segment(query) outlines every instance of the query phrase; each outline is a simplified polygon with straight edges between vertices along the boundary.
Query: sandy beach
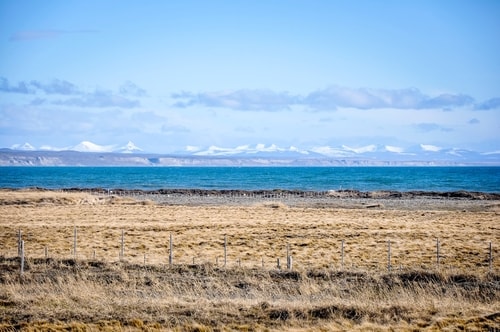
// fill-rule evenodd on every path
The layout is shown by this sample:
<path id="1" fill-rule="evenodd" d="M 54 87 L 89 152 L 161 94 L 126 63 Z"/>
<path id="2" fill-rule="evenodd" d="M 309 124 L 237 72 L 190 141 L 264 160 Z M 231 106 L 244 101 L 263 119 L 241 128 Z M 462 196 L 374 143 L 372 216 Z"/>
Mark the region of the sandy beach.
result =
<path id="1" fill-rule="evenodd" d="M 480 297 L 460 309 L 454 306 L 420 318 L 430 327 L 444 317 L 450 317 L 462 310 L 470 317 L 482 317 L 500 312 L 499 276 L 500 260 L 496 259 L 500 242 L 500 201 L 496 195 L 476 193 L 472 195 L 461 193 L 451 195 L 374 193 L 369 197 L 364 193 L 334 192 L 316 196 L 290 193 L 276 193 L 267 196 L 245 193 L 189 192 L 151 193 L 137 192 L 132 195 L 118 192 L 97 194 L 76 190 L 66 192 L 33 190 L 0 190 L 0 255 L 5 259 L 17 256 L 19 229 L 25 242 L 25 255 L 30 259 L 97 261 L 107 264 L 128 264 L 168 269 L 174 266 L 206 266 L 204 268 L 255 271 L 244 277 L 254 280 L 256 274 L 278 270 L 277 262 L 280 258 L 282 274 L 286 271 L 287 254 L 293 258 L 293 272 L 303 277 L 312 271 L 346 271 L 378 276 L 389 273 L 408 273 L 414 271 L 452 275 L 474 275 L 475 281 L 490 277 L 490 298 Z M 340 321 L 327 315 L 329 319 L 307 323 L 299 318 L 278 320 L 271 325 L 278 329 L 318 327 L 322 324 L 340 329 L 346 328 L 347 324 L 362 329 L 364 323 L 383 329 L 396 326 L 413 326 L 403 319 L 385 323 L 367 318 L 358 322 L 344 318 Z M 289 306 L 301 308 L 303 297 L 274 299 L 259 293 L 240 305 L 247 309 L 260 303 L 268 303 L 260 310 L 267 312 L 275 307 Z M 11 302 L 14 272 L 3 272 L 0 297 Z M 328 300 L 322 297 L 317 304 L 308 296 L 307 311 L 318 305 L 346 303 L 346 297 L 335 296 Z M 181 317 L 182 324 L 203 323 L 209 329 L 220 327 L 218 323 Z M 232 302 L 230 294 L 222 300 L 199 295 L 211 305 Z M 161 323 L 156 316 L 147 315 L 148 320 L 156 321 L 159 329 L 174 328 L 177 324 Z M 30 321 L 43 319 L 44 315 L 32 308 Z M 500 327 L 500 314 L 490 319 L 494 327 Z M 173 266 L 169 265 L 171 235 L 173 240 L 172 249 Z M 381 302 L 393 307 L 395 299 L 388 298 Z M 256 318 L 254 327 L 270 325 Z M 190 300 L 178 294 L 177 299 L 186 305 Z M 413 294 L 405 302 L 400 304 L 409 308 Z M 446 301 L 458 300 L 449 293 Z M 17 317 L 4 305 L 4 312 Z M 39 270 L 33 262 L 32 271 Z M 249 286 L 248 292 L 258 292 Z M 212 279 L 220 272 L 213 272 Z M 57 316 L 50 315 L 52 322 Z M 374 294 L 371 301 L 377 302 Z"/>

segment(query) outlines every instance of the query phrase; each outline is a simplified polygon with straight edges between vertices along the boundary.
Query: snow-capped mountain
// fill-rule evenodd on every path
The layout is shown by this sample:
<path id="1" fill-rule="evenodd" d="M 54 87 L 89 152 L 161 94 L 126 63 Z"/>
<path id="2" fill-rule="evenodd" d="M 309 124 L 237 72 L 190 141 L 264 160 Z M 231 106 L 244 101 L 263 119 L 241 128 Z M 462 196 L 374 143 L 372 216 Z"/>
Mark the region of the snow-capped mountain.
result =
<path id="1" fill-rule="evenodd" d="M 67 148 L 67 150 L 82 152 L 113 152 L 114 148 L 114 146 L 112 145 L 102 146 L 89 141 L 83 141 L 78 144 L 70 148 Z"/>
<path id="2" fill-rule="evenodd" d="M 184 151 L 170 154 L 157 154 L 144 152 L 131 141 L 122 146 L 116 145 L 99 145 L 89 141 L 84 141 L 72 147 L 58 148 L 45 145 L 37 149 L 28 143 L 14 145 L 9 149 L 0 149 L 4 155 L 4 165 L 19 164 L 38 165 L 152 165 L 156 166 L 181 165 L 207 165 L 211 166 L 250 165 L 324 166 L 375 165 L 500 165 L 500 151 L 478 152 L 465 149 L 444 147 L 428 144 L 421 144 L 404 147 L 392 145 L 371 144 L 356 146 L 349 145 L 331 146 L 327 145 L 313 147 L 307 150 L 292 146 L 285 148 L 272 144 L 241 145 L 234 147 L 225 147 L 213 146 L 205 147 L 187 146 Z M 135 154 L 126 158 L 124 154 Z M 50 162 L 42 158 L 53 158 Z"/>
<path id="3" fill-rule="evenodd" d="M 14 150 L 28 151 L 32 151 L 36 150 L 30 143 L 26 142 L 23 144 L 15 144 L 11 146 L 11 149 Z"/>
<path id="4" fill-rule="evenodd" d="M 42 145 L 38 149 L 29 143 L 19 144 L 15 144 L 11 146 L 10 150 L 25 151 L 71 151 L 84 152 L 105 153 L 109 153 L 113 152 L 118 153 L 133 153 L 142 152 L 143 150 L 130 141 L 125 145 L 118 148 L 117 149 L 117 145 L 101 145 L 94 143 L 90 141 L 83 141 L 78 144 L 73 146 L 67 147 L 56 147 L 48 145 Z"/>
<path id="5" fill-rule="evenodd" d="M 369 162 L 380 162 L 384 161 L 393 162 L 416 162 L 420 161 L 431 162 L 435 161 L 440 163 L 447 162 L 451 163 L 456 162 L 460 163 L 465 162 L 498 161 L 500 155 L 493 153 L 482 154 L 477 152 L 464 149 L 452 148 L 445 148 L 428 144 L 421 144 L 405 148 L 400 146 L 371 144 L 363 146 L 349 146 L 345 145 L 337 146 L 322 146 L 314 147 L 309 150 L 303 150 L 292 146 L 288 148 L 282 148 L 274 144 L 267 146 L 263 144 L 245 145 L 234 147 L 225 147 L 211 146 L 207 148 L 188 146 L 183 154 L 195 156 L 243 158 L 248 157 L 310 159 L 326 159 L 365 160 Z"/>
<path id="6" fill-rule="evenodd" d="M 143 150 L 135 145 L 133 142 L 129 141 L 126 145 L 114 150 L 114 152 L 121 153 L 132 153 L 143 152 Z"/>
<path id="7" fill-rule="evenodd" d="M 197 156 L 233 156 L 242 157 L 246 156 L 251 157 L 297 157 L 301 158 L 308 157 L 321 156 L 320 154 L 310 151 L 298 149 L 297 147 L 291 146 L 287 148 L 281 148 L 274 144 L 267 146 L 264 144 L 257 144 L 253 146 L 249 145 L 243 145 L 232 148 L 228 148 L 215 146 L 211 146 L 205 149 L 191 146 L 186 147 L 185 153 Z"/>

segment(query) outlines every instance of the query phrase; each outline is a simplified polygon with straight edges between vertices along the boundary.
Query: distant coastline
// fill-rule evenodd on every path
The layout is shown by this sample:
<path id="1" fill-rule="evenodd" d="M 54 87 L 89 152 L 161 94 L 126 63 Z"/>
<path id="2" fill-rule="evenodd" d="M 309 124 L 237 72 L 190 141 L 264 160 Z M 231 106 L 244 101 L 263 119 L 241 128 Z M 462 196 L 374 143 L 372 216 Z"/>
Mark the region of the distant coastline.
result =
<path id="1" fill-rule="evenodd" d="M 175 154 L 125 153 L 62 151 L 23 151 L 7 149 L 0 149 L 0 166 L 127 166 L 142 167 L 203 166 L 221 167 L 232 166 L 238 167 L 247 166 L 251 167 L 262 166 L 293 166 L 304 167 L 311 166 L 315 167 L 354 166 L 500 166 L 500 161 L 498 157 L 486 155 L 474 158 L 459 158 L 452 156 L 442 156 L 425 159 L 414 156 L 382 156 L 377 158 L 365 156 L 339 158 L 315 156 L 289 156 L 277 154 L 244 155 L 240 156 L 206 156 Z"/>

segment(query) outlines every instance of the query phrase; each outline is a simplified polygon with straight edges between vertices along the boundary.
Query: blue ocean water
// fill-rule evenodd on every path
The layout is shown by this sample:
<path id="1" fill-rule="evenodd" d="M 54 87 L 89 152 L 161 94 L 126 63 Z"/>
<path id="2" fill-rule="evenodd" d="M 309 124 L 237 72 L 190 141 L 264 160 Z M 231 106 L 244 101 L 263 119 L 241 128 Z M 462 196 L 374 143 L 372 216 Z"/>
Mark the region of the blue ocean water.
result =
<path id="1" fill-rule="evenodd" d="M 310 190 L 315 191 L 349 189 L 364 191 L 385 190 L 410 191 L 414 190 L 433 191 L 453 191 L 462 190 L 500 193 L 500 167 L 0 167 L 0 188 L 14 188 L 39 187 L 52 189 L 67 188 L 140 189 L 144 190 L 167 189 L 228 189 L 251 190 L 267 189 Z"/>

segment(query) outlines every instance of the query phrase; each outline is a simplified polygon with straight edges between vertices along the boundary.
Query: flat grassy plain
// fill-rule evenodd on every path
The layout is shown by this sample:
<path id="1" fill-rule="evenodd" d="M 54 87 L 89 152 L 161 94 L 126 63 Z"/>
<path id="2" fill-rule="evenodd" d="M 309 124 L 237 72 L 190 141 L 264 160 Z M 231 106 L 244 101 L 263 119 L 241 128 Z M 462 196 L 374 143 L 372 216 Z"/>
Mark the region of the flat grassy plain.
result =
<path id="1" fill-rule="evenodd" d="M 500 241 L 500 201 L 485 201 L 475 205 L 450 203 L 450 209 L 444 208 L 442 199 L 437 210 L 429 203 L 422 209 L 402 203 L 399 208 L 387 208 L 382 204 L 365 205 L 341 204 L 320 206 L 313 204 L 290 205 L 278 200 L 265 200 L 246 205 L 163 205 L 121 197 L 33 190 L 16 191 L 0 190 L 0 330 L 167 330 L 190 331 L 235 330 L 449 330 L 462 329 L 471 330 L 500 329 L 500 259 L 496 258 Z M 19 229 L 25 242 L 26 270 L 21 278 L 17 254 L 17 239 Z M 293 259 L 293 271 L 285 270 L 287 247 Z M 173 238 L 173 266 L 169 265 L 170 234 Z M 123 260 L 119 261 L 122 231 L 124 235 Z M 224 267 L 224 236 L 227 240 L 227 263 Z M 437 267 L 436 239 L 439 239 L 440 255 Z M 74 233 L 77 229 L 77 250 L 74 254 Z M 492 247 L 493 259 L 490 266 L 489 243 Z M 343 265 L 341 251 L 342 240 L 344 244 Z M 388 261 L 388 241 L 392 255 Z M 282 269 L 276 268 L 279 257 Z"/>

